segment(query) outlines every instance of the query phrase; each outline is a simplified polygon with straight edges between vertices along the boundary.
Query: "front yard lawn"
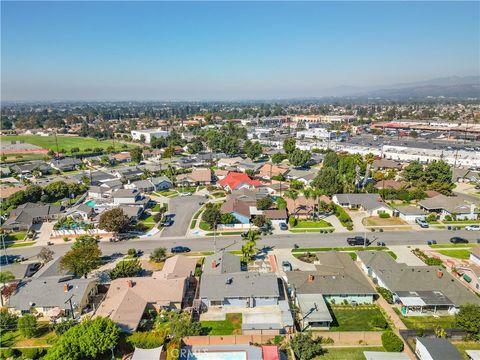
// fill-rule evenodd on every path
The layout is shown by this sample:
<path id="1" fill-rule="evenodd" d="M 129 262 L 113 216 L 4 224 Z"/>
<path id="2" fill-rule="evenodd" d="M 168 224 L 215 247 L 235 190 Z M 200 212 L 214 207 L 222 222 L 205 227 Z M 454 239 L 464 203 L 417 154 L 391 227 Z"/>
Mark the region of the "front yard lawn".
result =
<path id="1" fill-rule="evenodd" d="M 206 231 L 210 231 L 212 230 L 210 225 L 207 223 L 203 221 L 201 221 L 199 225 L 200 229 Z"/>
<path id="2" fill-rule="evenodd" d="M 202 326 L 202 330 L 205 335 L 212 335 L 210 336 L 219 335 L 240 335 L 242 326 L 242 313 L 228 313 L 225 320 L 217 321 L 201 321 Z"/>
<path id="3" fill-rule="evenodd" d="M 346 360 L 344 359 L 353 360 L 364 360 L 365 358 L 363 351 L 370 351 L 383 352 L 385 351 L 383 347 L 355 347 L 349 348 L 345 347 L 339 348 L 329 347 L 331 348 L 324 348 L 324 354 L 315 358 L 315 360 Z"/>
<path id="4" fill-rule="evenodd" d="M 177 193 L 175 192 L 177 191 L 172 190 L 164 190 L 160 191 L 157 191 L 152 194 L 155 194 L 159 196 L 166 196 L 164 197 L 169 196 Z"/>
<path id="5" fill-rule="evenodd" d="M 140 218 L 143 222 L 148 223 L 155 223 L 155 221 L 153 217 L 154 216 L 148 213 L 144 213 Z"/>
<path id="6" fill-rule="evenodd" d="M 366 247 L 360 246 L 353 246 L 349 247 L 339 247 L 335 248 L 331 247 L 317 248 L 302 248 L 292 249 L 291 252 L 294 253 L 314 252 L 327 251 L 353 251 L 360 250 L 358 251 L 369 250 L 386 250 L 387 248 L 388 247 L 371 246 L 364 248 Z"/>
<path id="7" fill-rule="evenodd" d="M 364 218 L 363 223 L 368 226 L 392 226 L 405 225 L 409 225 L 398 217 L 396 217 L 382 218 L 373 216 Z"/>
<path id="8" fill-rule="evenodd" d="M 314 221 L 302 220 L 298 220 L 297 224 L 293 227 L 296 228 L 319 228 L 332 227 L 332 224 L 326 221 L 321 219 L 321 220 Z"/>
<path id="9" fill-rule="evenodd" d="M 433 249 L 452 248 L 472 248 L 480 245 L 477 244 L 434 244 L 428 246 Z"/>
<path id="10" fill-rule="evenodd" d="M 455 328 L 454 324 L 455 322 L 455 317 L 451 315 L 434 317 L 435 316 L 403 316 L 399 315 L 402 321 L 408 329 L 433 329 L 435 325 L 439 326 L 438 325 L 445 329 L 450 328 Z M 397 308 L 397 313 L 399 312 Z"/>
<path id="11" fill-rule="evenodd" d="M 195 187 L 197 186 L 192 186 L 194 187 L 178 187 L 177 190 L 179 193 L 195 193 L 197 188 Z"/>
<path id="12" fill-rule="evenodd" d="M 454 258 L 459 259 L 469 259 L 470 255 L 470 250 L 464 249 L 456 249 L 452 250 L 438 250 L 437 252 L 443 255 Z"/>
<path id="13" fill-rule="evenodd" d="M 360 306 L 356 307 L 350 306 L 332 306 L 331 310 L 333 321 L 329 331 L 381 331 L 386 330 L 376 327 L 375 322 L 377 319 L 386 321 L 380 309 L 374 305 L 369 306 Z"/>
<path id="14" fill-rule="evenodd" d="M 24 239 L 26 235 L 26 231 L 21 231 L 17 232 L 7 233 L 5 237 L 5 241 L 19 241 Z"/>
<path id="15" fill-rule="evenodd" d="M 0 342 L 2 345 L 2 347 L 11 347 L 15 346 L 20 347 L 32 346 L 30 347 L 48 345 L 47 340 L 56 337 L 55 333 L 50 328 L 48 322 L 39 322 L 38 325 L 37 335 L 32 338 L 26 338 L 21 335 L 19 331 L 5 331 L 0 334 Z"/>

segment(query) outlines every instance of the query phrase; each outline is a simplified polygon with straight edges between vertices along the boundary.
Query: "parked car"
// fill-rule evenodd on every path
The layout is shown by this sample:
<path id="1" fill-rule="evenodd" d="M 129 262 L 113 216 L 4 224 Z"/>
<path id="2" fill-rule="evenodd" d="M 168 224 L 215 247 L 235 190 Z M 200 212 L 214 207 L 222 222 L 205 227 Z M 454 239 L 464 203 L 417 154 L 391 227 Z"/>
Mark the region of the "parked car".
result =
<path id="1" fill-rule="evenodd" d="M 437 241 L 435 240 L 428 240 L 427 243 L 427 245 L 432 245 L 437 244 Z"/>
<path id="2" fill-rule="evenodd" d="M 288 225 L 285 223 L 283 222 L 279 224 L 280 231 L 281 230 L 285 231 L 288 230 Z"/>
<path id="3" fill-rule="evenodd" d="M 454 244 L 468 243 L 470 242 L 466 239 L 461 237 L 455 236 L 457 237 L 452 237 L 450 240 L 450 242 Z"/>
<path id="4" fill-rule="evenodd" d="M 367 247 L 370 243 L 371 242 L 367 239 L 369 238 L 365 238 L 362 236 L 354 236 L 356 237 L 347 238 L 347 241 L 348 245 L 353 246 L 359 246 L 367 245 Z"/>
<path id="5" fill-rule="evenodd" d="M 480 225 L 469 225 L 465 227 L 465 230 L 472 231 L 480 231 Z"/>
<path id="6" fill-rule="evenodd" d="M 381 247 L 385 247 L 386 246 L 385 242 L 379 241 L 377 242 L 377 246 Z"/>
<path id="7" fill-rule="evenodd" d="M 291 271 L 292 271 L 292 266 L 290 262 L 288 261 L 282 261 L 282 268 L 284 272 Z"/>
<path id="8" fill-rule="evenodd" d="M 171 218 L 167 217 L 166 217 L 164 221 L 160 224 L 163 226 L 167 227 L 172 225 L 173 224 L 173 220 Z"/>
<path id="9" fill-rule="evenodd" d="M 184 192 L 179 194 L 181 195 L 179 196 L 190 196 L 193 194 L 190 192 Z"/>
<path id="10" fill-rule="evenodd" d="M 427 221 L 423 219 L 418 218 L 415 220 L 418 225 L 422 228 L 429 228 L 429 225 Z"/>
<path id="11" fill-rule="evenodd" d="M 192 251 L 190 249 L 190 248 L 183 246 L 176 246 L 171 248 L 171 253 L 184 253 Z"/>

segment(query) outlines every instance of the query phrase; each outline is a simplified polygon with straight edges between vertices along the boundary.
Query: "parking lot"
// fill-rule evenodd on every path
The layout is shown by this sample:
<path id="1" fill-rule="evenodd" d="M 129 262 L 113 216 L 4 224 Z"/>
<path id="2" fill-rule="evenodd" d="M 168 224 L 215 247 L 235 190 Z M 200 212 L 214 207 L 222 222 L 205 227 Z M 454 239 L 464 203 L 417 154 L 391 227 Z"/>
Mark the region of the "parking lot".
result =
<path id="1" fill-rule="evenodd" d="M 170 226 L 163 229 L 161 236 L 164 237 L 172 237 L 185 236 L 190 225 L 191 219 L 195 213 L 201 207 L 200 202 L 205 201 L 205 197 L 196 195 L 190 196 L 180 196 L 169 199 L 169 207 L 168 214 L 172 215 L 173 224 Z"/>

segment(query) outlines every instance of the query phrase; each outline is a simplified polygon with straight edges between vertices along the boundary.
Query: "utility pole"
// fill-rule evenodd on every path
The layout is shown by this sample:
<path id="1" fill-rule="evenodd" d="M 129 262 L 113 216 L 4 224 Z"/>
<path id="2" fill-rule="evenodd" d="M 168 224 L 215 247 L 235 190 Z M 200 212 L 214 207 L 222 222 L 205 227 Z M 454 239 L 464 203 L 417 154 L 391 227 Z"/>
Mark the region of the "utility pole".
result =
<path id="1" fill-rule="evenodd" d="M 54 135 L 56 146 L 57 153 L 56 156 L 59 157 L 59 149 L 57 135 L 56 131 L 54 131 Z"/>
<path id="2" fill-rule="evenodd" d="M 73 293 L 66 302 L 65 300 L 65 305 L 68 302 L 70 306 L 70 308 L 72 319 L 73 320 L 75 319 L 73 305 L 72 303 Z"/>

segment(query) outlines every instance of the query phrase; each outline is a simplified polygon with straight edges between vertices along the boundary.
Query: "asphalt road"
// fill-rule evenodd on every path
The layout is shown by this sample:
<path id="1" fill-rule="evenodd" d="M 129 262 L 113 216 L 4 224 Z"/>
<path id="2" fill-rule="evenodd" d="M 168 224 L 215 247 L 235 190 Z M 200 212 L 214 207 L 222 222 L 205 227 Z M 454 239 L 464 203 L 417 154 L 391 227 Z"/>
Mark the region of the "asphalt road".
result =
<path id="1" fill-rule="evenodd" d="M 205 201 L 204 196 L 193 195 L 191 196 L 179 196 L 169 199 L 169 214 L 173 214 L 173 223 L 171 226 L 164 228 L 161 234 L 162 238 L 185 236 L 190 225 L 191 220 L 196 211 L 200 208 L 199 201 Z"/>
<path id="2" fill-rule="evenodd" d="M 146 239 L 133 239 L 115 243 L 103 242 L 99 244 L 104 255 L 109 255 L 116 252 L 127 253 L 128 248 L 135 248 L 143 251 L 147 254 L 157 247 L 165 247 L 169 249 L 173 246 L 179 245 L 188 246 L 193 251 L 213 251 L 215 246 L 213 237 L 179 238 L 165 238 L 159 236 Z M 285 234 L 265 236 L 257 242 L 257 247 L 284 248 L 292 248 L 296 244 L 301 247 L 347 247 L 346 238 L 357 235 L 363 235 L 363 233 L 343 233 L 321 234 L 314 233 L 294 234 L 285 232 Z M 377 233 L 367 233 L 367 237 L 375 246 L 377 241 L 382 241 L 389 245 L 415 245 L 426 244 L 426 240 L 435 240 L 439 243 L 449 243 L 449 239 L 453 236 L 461 236 L 475 243 L 480 237 L 480 233 L 461 230 L 457 231 L 435 230 L 428 231 L 401 231 Z M 240 236 L 224 236 L 216 238 L 216 249 L 239 250 L 243 242 Z M 27 258 L 34 257 L 38 254 L 40 247 L 34 245 L 33 247 L 13 248 L 7 249 L 8 255 L 19 255 Z M 71 244 L 63 244 L 50 246 L 57 256 L 62 255 L 69 250 Z"/>

